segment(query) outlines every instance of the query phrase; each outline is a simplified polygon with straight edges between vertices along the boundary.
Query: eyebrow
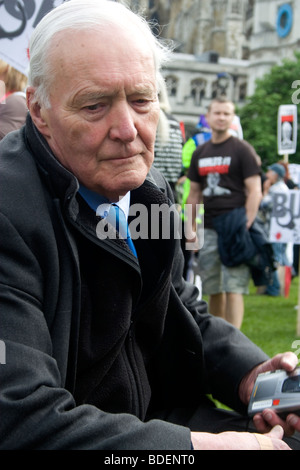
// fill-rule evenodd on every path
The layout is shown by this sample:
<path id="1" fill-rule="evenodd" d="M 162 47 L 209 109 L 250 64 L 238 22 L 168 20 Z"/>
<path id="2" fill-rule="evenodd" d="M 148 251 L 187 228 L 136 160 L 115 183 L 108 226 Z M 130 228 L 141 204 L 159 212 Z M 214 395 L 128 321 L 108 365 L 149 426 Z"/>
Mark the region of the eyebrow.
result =
<path id="1" fill-rule="evenodd" d="M 96 102 L 108 96 L 105 92 L 97 91 L 91 91 L 89 92 L 85 92 L 76 94 L 73 98 L 71 102 L 71 107 L 77 107 L 82 105 L 88 102 Z"/>
<path id="2" fill-rule="evenodd" d="M 108 97 L 115 96 L 118 92 L 117 88 L 116 90 L 103 91 L 99 90 L 95 91 L 80 92 L 74 96 L 71 102 L 71 107 L 77 107 L 89 102 L 96 102 L 100 101 L 105 98 L 110 98 Z M 135 96 L 133 95 L 152 97 L 156 96 L 156 90 L 142 84 L 141 86 L 137 86 L 126 96 Z"/>

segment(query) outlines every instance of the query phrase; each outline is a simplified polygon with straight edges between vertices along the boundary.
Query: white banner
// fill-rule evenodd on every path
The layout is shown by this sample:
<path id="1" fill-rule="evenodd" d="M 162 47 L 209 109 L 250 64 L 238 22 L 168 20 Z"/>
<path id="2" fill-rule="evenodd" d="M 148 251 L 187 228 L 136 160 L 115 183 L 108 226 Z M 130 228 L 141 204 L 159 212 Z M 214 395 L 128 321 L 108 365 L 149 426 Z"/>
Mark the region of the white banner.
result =
<path id="1" fill-rule="evenodd" d="M 297 140 L 297 105 L 280 105 L 278 111 L 278 155 L 284 155 L 293 154 L 296 152 Z"/>
<path id="2" fill-rule="evenodd" d="M 288 166 L 290 177 L 293 181 L 295 183 L 300 187 L 300 166 L 299 164 L 291 163 L 290 162 Z"/>
<path id="3" fill-rule="evenodd" d="M 273 203 L 273 208 L 271 217 L 270 232 L 270 241 L 275 242 L 300 244 L 300 190 L 292 190 L 282 193 L 272 193 Z"/>
<path id="4" fill-rule="evenodd" d="M 28 73 L 29 60 L 28 53 L 29 40 L 33 30 L 44 15 L 67 0 L 0 0 L 0 58 L 5 61 L 25 75 L 29 74 Z"/>

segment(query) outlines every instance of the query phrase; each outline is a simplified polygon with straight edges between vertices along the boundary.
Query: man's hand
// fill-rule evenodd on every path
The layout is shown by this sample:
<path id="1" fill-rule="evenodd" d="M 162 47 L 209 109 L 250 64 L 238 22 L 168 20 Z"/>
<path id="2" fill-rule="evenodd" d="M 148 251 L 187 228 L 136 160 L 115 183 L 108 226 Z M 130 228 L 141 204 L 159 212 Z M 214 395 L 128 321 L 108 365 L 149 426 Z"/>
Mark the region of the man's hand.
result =
<path id="1" fill-rule="evenodd" d="M 282 440 L 283 434 L 283 430 L 280 426 L 276 426 L 267 434 L 260 434 L 244 432 L 225 432 L 217 434 L 192 432 L 191 435 L 194 450 L 291 450 L 289 446 Z"/>
<path id="2" fill-rule="evenodd" d="M 300 431 L 300 419 L 297 415 L 289 414 L 285 422 L 272 410 L 266 409 L 260 414 L 255 415 L 253 419 L 255 425 L 259 433 L 237 432 L 225 432 L 217 434 L 191 432 L 192 443 L 195 450 L 260 450 L 290 450 L 290 447 L 282 440 L 284 433 L 288 436 L 293 434 L 295 430 Z M 297 367 L 298 361 L 297 356 L 291 352 L 286 353 L 279 354 L 254 368 L 247 374 L 241 382 L 239 389 L 240 398 L 244 404 L 248 405 L 254 384 L 258 374 L 274 370 L 283 369 L 290 373 Z"/>
<path id="3" fill-rule="evenodd" d="M 285 352 L 287 353 L 280 354 L 259 365 L 247 374 L 241 382 L 239 389 L 240 398 L 244 404 L 248 405 L 254 384 L 258 374 L 274 370 L 282 369 L 291 372 L 297 367 L 298 359 L 294 353 L 290 352 Z M 279 425 L 283 428 L 286 435 L 291 436 L 296 431 L 300 431 L 300 418 L 294 414 L 289 414 L 285 421 L 279 417 L 275 411 L 270 409 L 266 409 L 261 413 L 257 414 L 252 418 L 258 432 L 265 433 L 271 430 L 274 426 Z"/>

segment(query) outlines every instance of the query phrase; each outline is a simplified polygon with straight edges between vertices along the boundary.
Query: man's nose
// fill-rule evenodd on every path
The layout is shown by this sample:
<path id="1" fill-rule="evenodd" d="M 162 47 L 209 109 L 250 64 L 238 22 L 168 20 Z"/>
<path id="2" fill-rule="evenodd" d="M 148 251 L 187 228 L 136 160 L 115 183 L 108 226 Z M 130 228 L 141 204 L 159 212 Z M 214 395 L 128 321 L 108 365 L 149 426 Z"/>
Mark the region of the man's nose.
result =
<path id="1" fill-rule="evenodd" d="M 126 142 L 132 142 L 136 138 L 137 134 L 137 130 L 135 126 L 134 114 L 133 110 L 128 103 L 119 103 L 115 108 L 112 113 L 111 117 L 111 121 L 109 135 L 112 140 L 120 140 Z"/>

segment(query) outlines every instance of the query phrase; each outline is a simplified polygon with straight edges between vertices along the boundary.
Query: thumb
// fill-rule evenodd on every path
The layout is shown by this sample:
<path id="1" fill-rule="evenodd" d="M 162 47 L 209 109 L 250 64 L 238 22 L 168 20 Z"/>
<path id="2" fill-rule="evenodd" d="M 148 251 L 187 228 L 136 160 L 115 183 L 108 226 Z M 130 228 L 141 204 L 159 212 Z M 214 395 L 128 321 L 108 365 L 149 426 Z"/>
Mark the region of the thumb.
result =
<path id="1" fill-rule="evenodd" d="M 265 434 L 267 436 L 271 438 L 278 439 L 282 439 L 284 435 L 284 431 L 282 427 L 279 425 L 277 425 L 273 427 L 269 433 Z"/>
<path id="2" fill-rule="evenodd" d="M 284 431 L 282 427 L 279 425 L 277 425 L 272 428 L 270 432 L 266 434 L 255 434 L 257 440 L 260 446 L 260 450 L 291 450 L 291 448 L 282 440 L 284 435 Z"/>

